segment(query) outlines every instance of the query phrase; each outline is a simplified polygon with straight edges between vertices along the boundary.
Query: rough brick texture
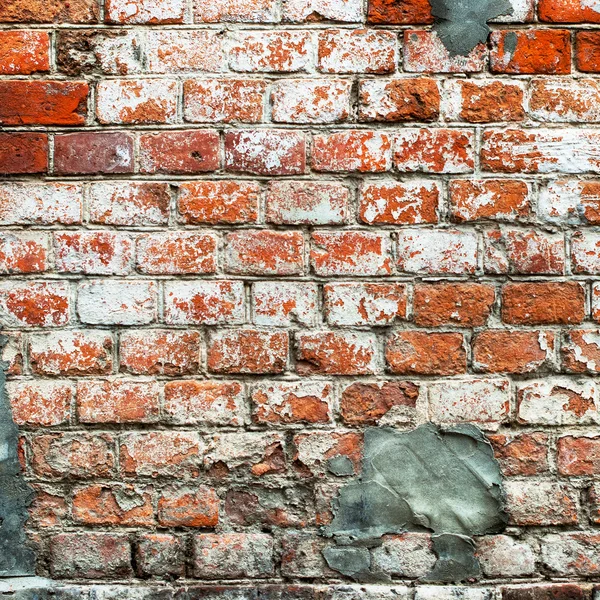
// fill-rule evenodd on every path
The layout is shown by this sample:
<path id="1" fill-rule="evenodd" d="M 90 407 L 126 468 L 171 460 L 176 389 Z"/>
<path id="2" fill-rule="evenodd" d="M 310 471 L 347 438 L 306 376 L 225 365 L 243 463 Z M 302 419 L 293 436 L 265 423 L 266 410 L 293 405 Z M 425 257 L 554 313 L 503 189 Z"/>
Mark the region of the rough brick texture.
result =
<path id="1" fill-rule="evenodd" d="M 37 554 L 38 575 L 71 582 L 64 597 L 130 598 L 125 584 L 140 586 L 130 597 L 271 600 L 593 600 L 600 569 L 600 383 L 600 3 L 596 0 L 509 0 L 514 11 L 490 22 L 491 35 L 464 57 L 449 51 L 436 31 L 430 0 L 0 0 L 0 326 L 8 341 L 3 351 L 12 416 L 21 433 L 19 454 L 35 495 L 26 529 Z M 323 537 L 339 487 L 360 472 L 364 429 L 390 426 L 406 432 L 429 421 L 445 426 L 470 422 L 488 435 L 505 478 L 509 529 L 475 539 L 482 577 L 459 587 L 427 586 L 421 581 L 436 560 L 427 532 L 388 535 L 369 552 L 373 567 L 392 578 L 385 586 L 355 584 L 328 567 L 320 551 L 334 542 Z M 88 597 L 77 585 L 88 580 L 116 586 Z M 154 597 L 144 592 L 177 580 Z"/>

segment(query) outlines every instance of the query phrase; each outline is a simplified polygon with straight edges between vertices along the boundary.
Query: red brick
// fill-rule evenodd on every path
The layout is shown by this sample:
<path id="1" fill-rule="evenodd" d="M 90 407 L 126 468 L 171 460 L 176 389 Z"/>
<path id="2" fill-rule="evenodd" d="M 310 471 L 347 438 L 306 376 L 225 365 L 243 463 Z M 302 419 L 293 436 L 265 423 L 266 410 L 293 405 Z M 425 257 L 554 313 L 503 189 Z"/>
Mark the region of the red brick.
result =
<path id="1" fill-rule="evenodd" d="M 319 382 L 289 382 L 285 383 L 277 382 L 269 383 L 267 382 L 254 387 L 251 398 L 254 407 L 253 412 L 253 421 L 260 424 L 274 424 L 285 425 L 306 423 L 313 424 L 323 424 L 330 423 L 332 418 L 333 390 L 332 385 Z"/>
<path id="2" fill-rule="evenodd" d="M 397 59 L 396 48 L 397 43 L 395 33 L 386 31 L 361 29 L 347 30 L 339 30 L 331 29 L 319 34 L 318 57 L 318 67 L 321 72 L 328 73 L 359 73 L 380 74 L 391 73 L 395 71 Z"/>
<path id="3" fill-rule="evenodd" d="M 480 72 L 485 68 L 487 51 L 485 44 L 478 44 L 467 57 L 451 55 L 435 32 L 420 30 L 410 30 L 404 31 L 403 60 L 404 72 L 433 73 L 469 73 Z"/>
<path id="4" fill-rule="evenodd" d="M 388 275 L 392 274 L 391 249 L 391 244 L 389 236 L 385 234 L 359 231 L 350 231 L 346 232 L 328 232 L 316 233 L 312 234 L 311 253 L 311 262 L 314 272 L 321 276 L 337 276 L 344 275 L 355 276 Z"/>
<path id="5" fill-rule="evenodd" d="M 532 476 L 548 472 L 549 468 L 548 457 L 548 436 L 542 432 L 529 433 L 511 435 L 497 434 L 488 436 L 494 450 L 494 455 L 500 464 L 503 474 L 508 477 L 513 476 Z"/>
<path id="6" fill-rule="evenodd" d="M 184 576 L 185 572 L 185 550 L 183 541 L 179 538 L 173 535 L 161 533 L 141 535 L 136 548 L 136 562 L 138 570 L 142 576 L 171 577 L 176 578 Z"/>
<path id="7" fill-rule="evenodd" d="M 494 330 L 490 329 L 477 334 L 473 342 L 473 370 L 490 373 L 514 373 L 521 374 L 534 372 L 546 367 L 552 366 L 554 351 L 554 336 L 551 332 L 529 331 Z"/>
<path id="8" fill-rule="evenodd" d="M 143 331 L 124 331 L 120 337 L 120 370 L 139 375 L 165 375 L 172 376 L 189 374 L 197 372 L 200 358 L 200 332 L 192 331 L 147 330 Z"/>
<path id="9" fill-rule="evenodd" d="M 170 431 L 145 432 L 127 433 L 120 438 L 120 463 L 122 475 L 126 477 L 174 477 L 180 479 L 187 476 L 196 478 L 199 474 L 201 458 L 204 449 L 204 445 L 197 433 Z"/>
<path id="10" fill-rule="evenodd" d="M 244 322 L 244 284 L 240 281 L 173 281 L 165 283 L 165 323 L 173 325 L 195 324 L 210 325 L 240 324 Z"/>
<path id="11" fill-rule="evenodd" d="M 255 23 L 268 23 L 277 21 L 277 4 L 275 0 L 216 0 L 210 3 L 196 2 L 195 7 L 194 19 L 196 23 L 242 22 Z"/>
<path id="12" fill-rule="evenodd" d="M 38 427 L 47 427 L 68 424 L 70 416 L 70 407 L 73 396 L 73 387 L 69 382 L 53 381 L 10 381 L 5 385 L 12 409 L 13 420 L 18 425 L 24 425 Z"/>
<path id="13" fill-rule="evenodd" d="M 484 272 L 495 274 L 520 274 L 535 275 L 539 274 L 560 275 L 564 273 L 565 267 L 565 246 L 563 234 L 548 234 L 535 230 L 528 230 L 501 228 L 485 231 L 483 238 L 484 245 L 483 252 Z"/>
<path id="14" fill-rule="evenodd" d="M 567 74 L 571 72 L 571 40 L 569 31 L 544 29 L 531 30 L 499 31 L 492 32 L 491 37 L 492 49 L 490 53 L 490 69 L 495 73 L 528 74 Z"/>
<path id="15" fill-rule="evenodd" d="M 168 232 L 140 235 L 137 240 L 136 259 L 136 266 L 141 273 L 165 275 L 172 274 L 210 274 L 216 272 L 216 264 L 217 240 L 214 235 L 208 233 Z"/>
<path id="16" fill-rule="evenodd" d="M 54 171 L 58 174 L 103 174 L 132 173 L 134 169 L 134 149 L 132 137 L 124 133 L 95 133 L 78 133 L 55 136 L 54 145 Z"/>
<path id="17" fill-rule="evenodd" d="M 328 324 L 336 326 L 388 326 L 394 324 L 396 320 L 406 319 L 407 307 L 407 285 L 395 283 L 344 283 L 342 284 L 326 284 L 323 291 L 324 295 L 324 313 Z"/>
<path id="18" fill-rule="evenodd" d="M 106 21 L 110 23 L 121 24 L 157 24 L 182 23 L 184 18 L 185 4 L 184 0 L 107 0 L 105 8 L 106 17 Z"/>
<path id="19" fill-rule="evenodd" d="M 359 121 L 393 122 L 433 121 L 438 119 L 440 108 L 440 93 L 436 82 L 432 79 L 416 78 L 393 80 L 368 80 L 360 82 L 359 93 Z"/>
<path id="20" fill-rule="evenodd" d="M 84 125 L 87 112 L 88 84 L 83 82 L 45 81 L 38 80 L 24 81 L 18 80 L 10 81 L 0 81 L 0 125 Z"/>
<path id="21" fill-rule="evenodd" d="M 48 257 L 49 239 L 46 233 L 32 232 L 7 231 L 6 233 L 0 233 L 0 274 L 14 274 L 35 273 L 44 272 L 48 267 Z"/>
<path id="22" fill-rule="evenodd" d="M 449 188 L 452 216 L 456 222 L 465 222 L 483 220 L 512 221 L 526 219 L 531 216 L 531 199 L 528 185 L 524 181 L 500 179 L 488 179 L 484 180 L 455 180 L 450 182 Z"/>
<path id="23" fill-rule="evenodd" d="M 391 169 L 391 152 L 392 142 L 389 134 L 373 131 L 353 130 L 337 133 L 317 135 L 313 138 L 312 166 L 316 171 L 333 172 L 344 172 L 348 171 L 365 172 L 383 172 Z"/>
<path id="24" fill-rule="evenodd" d="M 151 487 L 136 487 L 129 485 L 108 485 L 96 484 L 74 490 L 72 503 L 73 507 L 72 511 L 74 522 L 87 525 L 146 527 L 155 525 L 154 511 L 152 502 L 153 496 L 153 491 Z"/>
<path id="25" fill-rule="evenodd" d="M 47 478 L 74 478 L 81 479 L 110 477 L 113 473 L 115 464 L 114 447 L 114 438 L 109 434 L 79 433 L 64 433 L 39 435 L 31 439 L 31 464 L 33 471 L 38 477 Z"/>
<path id="26" fill-rule="evenodd" d="M 407 181 L 403 182 L 391 181 L 372 183 L 364 183 L 360 190 L 360 199 L 359 214 L 362 221 L 370 225 L 377 224 L 410 224 L 433 223 L 438 222 L 441 190 L 437 183 L 426 181 Z"/>
<path id="27" fill-rule="evenodd" d="M 530 94 L 528 112 L 532 118 L 539 121 L 577 123 L 594 123 L 600 121 L 600 114 L 598 110 L 598 103 L 600 99 L 600 85 L 595 79 L 583 78 L 574 81 L 564 80 L 537 80 L 532 82 L 529 93 Z"/>
<path id="28" fill-rule="evenodd" d="M 318 332 L 301 332 L 296 335 L 296 371 L 303 376 L 314 374 L 349 375 L 364 375 L 377 373 L 379 369 L 377 362 L 377 344 L 375 336 L 371 333 L 359 332 L 326 331 Z"/>
<path id="29" fill-rule="evenodd" d="M 540 20 L 553 23 L 600 23 L 600 13 L 595 5 L 584 0 L 540 0 L 538 6 L 538 15 Z"/>
<path id="30" fill-rule="evenodd" d="M 350 425 L 369 425 L 411 423 L 415 417 L 416 403 L 419 396 L 419 387 L 416 383 L 394 381 L 379 383 L 354 383 L 343 390 L 340 405 L 340 412 L 344 422 Z"/>
<path id="31" fill-rule="evenodd" d="M 558 439 L 558 454 L 557 461 L 559 473 L 565 476 L 585 476 L 596 475 L 600 473 L 600 438 L 591 436 L 585 437 L 566 436 Z"/>
<path id="32" fill-rule="evenodd" d="M 523 121 L 525 117 L 523 86 L 516 82 L 512 83 L 505 83 L 501 81 L 483 82 L 462 80 L 446 81 L 446 94 L 448 94 L 444 111 L 444 115 L 447 120 L 454 121 L 458 120 L 473 123 L 483 123 L 513 121 Z"/>
<path id="33" fill-rule="evenodd" d="M 232 71 L 254 73 L 266 73 L 273 72 L 290 73 L 309 70 L 313 64 L 313 39 L 312 32 L 295 30 L 297 31 L 238 31 L 232 38 L 232 43 L 229 53 L 229 62 Z"/>
<path id="34" fill-rule="evenodd" d="M 19 30 L 15 31 L 0 31 L 0 75 L 28 75 L 32 73 L 49 71 L 49 36 L 47 32 Z"/>
<path id="35" fill-rule="evenodd" d="M 256 222 L 258 215 L 258 207 L 260 191 L 259 184 L 252 182 L 214 181 L 197 182 L 185 183 L 181 185 L 178 201 L 178 210 L 185 224 L 235 224 Z"/>
<path id="36" fill-rule="evenodd" d="M 158 499 L 158 520 L 161 526 L 168 527 L 217 527 L 219 520 L 219 498 L 214 490 L 205 486 L 196 487 L 171 487 L 163 490 Z"/>
<path id="37" fill-rule="evenodd" d="M 217 30 L 189 30 L 161 29 L 151 29 L 147 35 L 146 50 L 148 69 L 150 73 L 169 74 L 184 72 L 218 72 L 222 70 L 225 62 L 224 51 L 224 36 Z"/>
<path id="38" fill-rule="evenodd" d="M 220 168 L 220 143 L 218 131 L 183 131 L 181 132 L 168 132 L 145 134 L 140 137 L 140 172 L 145 173 L 159 173 L 190 174 L 214 171 Z"/>
<path id="39" fill-rule="evenodd" d="M 26 327 L 53 327 L 66 325 L 70 319 L 70 295 L 68 283 L 60 281 L 46 282 L 24 281 L 5 281 L 0 284 L 0 310 L 4 313 L 3 318 L 4 325 Z"/>
<path id="40" fill-rule="evenodd" d="M 272 332 L 256 330 L 222 330 L 211 335 L 207 350 L 208 370 L 215 373 L 234 373 L 247 374 L 282 373 L 286 368 L 288 360 L 288 334 L 284 332 Z"/>
<path id="41" fill-rule="evenodd" d="M 410 172 L 439 173 L 467 173 L 474 170 L 474 136 L 472 131 L 456 129 L 436 129 L 432 128 L 410 129 L 406 128 L 396 135 L 395 141 L 394 162 L 399 171 Z"/>
<path id="42" fill-rule="evenodd" d="M 408 24 L 429 24 L 433 22 L 433 17 L 431 13 L 431 7 L 428 0 L 369 0 L 368 7 L 368 19 L 370 23 L 381 24 L 397 24 L 401 25 Z"/>
<path id="43" fill-rule="evenodd" d="M 576 584 L 564 583 L 566 584 L 547 584 L 507 587 L 502 587 L 502 600 L 589 600 L 590 596 L 590 592 L 589 587 Z"/>
<path id="44" fill-rule="evenodd" d="M 57 528 L 65 525 L 69 512 L 66 500 L 66 495 L 63 489 L 50 488 L 34 485 L 35 497 L 29 508 L 29 525 L 36 528 Z"/>
<path id="45" fill-rule="evenodd" d="M 159 417 L 159 387 L 157 382 L 153 382 L 117 379 L 115 380 L 104 380 L 82 381 L 77 384 L 77 400 L 79 421 L 83 423 L 147 423 L 156 422 Z"/>
<path id="46" fill-rule="evenodd" d="M 48 376 L 77 376 L 111 374 L 113 363 L 112 359 L 113 343 L 111 334 L 107 332 L 88 330 L 71 330 L 31 335 L 29 341 L 29 360 L 32 371 L 37 375 Z"/>
<path id="47" fill-rule="evenodd" d="M 413 302 L 414 320 L 417 325 L 427 327 L 455 325 L 463 327 L 480 327 L 485 325 L 491 313 L 495 298 L 495 290 L 491 285 L 468 283 L 439 283 L 437 284 L 422 284 L 415 286 Z"/>
<path id="48" fill-rule="evenodd" d="M 266 82 L 257 80 L 242 80 L 220 79 L 188 80 L 184 82 L 184 114 L 187 121 L 197 123 L 229 123 L 233 122 L 250 123 L 261 123 L 263 116 L 264 97 L 266 90 Z"/>
<path id="49" fill-rule="evenodd" d="M 170 381 L 165 384 L 164 397 L 164 416 L 171 423 L 178 425 L 229 426 L 240 426 L 246 422 L 246 412 L 244 387 L 238 382 L 184 380 L 186 381 Z"/>
<path id="50" fill-rule="evenodd" d="M 61 0 L 52 0 L 44 2 L 37 0 L 8 0 L 0 6 L 0 22 L 14 22 L 19 23 L 24 22 L 47 23 L 59 22 L 64 23 L 88 23 L 97 21 L 98 13 L 98 6 L 96 0 L 76 0 L 68 3 Z"/>
<path id="51" fill-rule="evenodd" d="M 348 218 L 350 194 L 349 189 L 341 183 L 331 182 L 274 181 L 268 186 L 267 195 L 266 220 L 271 223 L 293 225 L 323 225 L 342 224 L 346 222 Z"/>
<path id="52" fill-rule="evenodd" d="M 505 323 L 535 325 L 554 325 L 579 323 L 585 318 L 585 290 L 578 282 L 537 282 L 535 283 L 510 283 L 505 285 L 502 291 L 502 319 Z"/>
<path id="53" fill-rule="evenodd" d="M 79 232 L 54 233 L 55 265 L 56 270 L 60 272 L 105 275 L 125 275 L 130 272 L 134 251 L 134 246 L 130 237 L 124 234 L 105 231 L 83 231 Z"/>
<path id="54" fill-rule="evenodd" d="M 89 579 L 118 578 L 127 578 L 132 576 L 130 543 L 126 534 L 93 533 L 89 532 L 81 533 L 70 532 L 56 535 L 51 538 L 49 546 L 50 550 L 50 570 L 53 578 Z"/>
<path id="55" fill-rule="evenodd" d="M 409 375 L 452 375 L 466 372 L 466 350 L 462 334 L 456 333 L 429 333 L 417 331 L 396 332 L 388 341 L 386 348 L 386 360 L 392 372 L 396 374 Z"/>
<path id="56" fill-rule="evenodd" d="M 248 173 L 258 175 L 295 175 L 304 173 L 306 166 L 306 148 L 304 135 L 293 131 L 273 129 L 269 130 L 252 130 L 229 132 L 225 133 L 225 167 L 227 171 Z"/>
<path id="57" fill-rule="evenodd" d="M 304 273 L 304 239 L 300 232 L 286 232 L 259 230 L 248 230 L 227 234 L 226 238 L 225 261 L 225 269 L 227 273 L 250 275 L 275 275 L 279 276 L 300 275 Z"/>
<path id="58" fill-rule="evenodd" d="M 48 139 L 47 134 L 35 133 L 0 133 L 0 174 L 13 174 L 46 173 L 48 166 Z"/>
<path id="59" fill-rule="evenodd" d="M 575 33 L 575 38 L 576 66 L 579 71 L 595 73 L 600 72 L 600 32 L 594 31 L 583 31 Z"/>
<path id="60" fill-rule="evenodd" d="M 600 373 L 600 331 L 596 330 L 579 330 L 576 329 L 565 332 L 565 338 L 561 346 L 563 367 L 570 372 L 583 373 Z"/>
<path id="61" fill-rule="evenodd" d="M 170 202 L 169 188 L 167 184 L 161 183 L 127 182 L 98 182 L 92 184 L 90 188 L 89 203 L 90 222 L 103 225 L 146 226 L 163 225 L 168 222 Z"/>
<path id="62" fill-rule="evenodd" d="M 291 326 L 297 324 L 310 326 L 316 324 L 317 320 L 318 296 L 318 290 L 316 284 L 303 282 L 292 282 L 267 281 L 253 283 L 253 324 L 261 326 Z"/>

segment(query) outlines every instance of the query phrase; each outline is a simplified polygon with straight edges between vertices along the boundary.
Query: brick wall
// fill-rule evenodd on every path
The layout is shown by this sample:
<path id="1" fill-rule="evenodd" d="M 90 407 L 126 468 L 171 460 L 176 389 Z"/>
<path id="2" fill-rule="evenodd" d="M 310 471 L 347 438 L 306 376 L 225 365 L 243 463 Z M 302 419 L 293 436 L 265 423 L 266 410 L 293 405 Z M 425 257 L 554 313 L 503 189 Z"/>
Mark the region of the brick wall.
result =
<path id="1" fill-rule="evenodd" d="M 467 57 L 452 56 L 431 28 L 433 20 L 427 0 L 290 0 L 54 0 L 0 0 L 0 324 L 7 337 L 8 391 L 15 423 L 21 428 L 21 464 L 36 493 L 27 530 L 38 557 L 38 574 L 56 580 L 163 587 L 166 581 L 220 583 L 215 598 L 239 585 L 242 598 L 360 598 L 590 600 L 600 571 L 600 418 L 598 414 L 600 358 L 600 46 L 600 5 L 581 0 L 512 0 L 514 14 L 489 23 L 493 33 Z M 352 479 L 328 472 L 327 459 L 345 455 L 359 473 L 364 428 L 380 425 L 409 430 L 428 421 L 443 425 L 470 422 L 488 433 L 505 477 L 509 526 L 505 533 L 476 540 L 484 578 L 466 588 L 414 586 L 436 560 L 426 533 L 386 536 L 371 558 L 391 579 L 389 586 L 360 588 L 327 567 L 320 551 L 331 542 L 321 536 L 338 489 Z"/>

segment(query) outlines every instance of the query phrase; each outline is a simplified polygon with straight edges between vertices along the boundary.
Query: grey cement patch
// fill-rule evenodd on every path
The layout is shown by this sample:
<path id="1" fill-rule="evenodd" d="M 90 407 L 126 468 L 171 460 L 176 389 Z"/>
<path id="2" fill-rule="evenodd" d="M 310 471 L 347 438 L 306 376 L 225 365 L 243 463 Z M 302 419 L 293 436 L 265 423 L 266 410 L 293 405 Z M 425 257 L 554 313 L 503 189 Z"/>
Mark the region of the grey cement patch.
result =
<path id="1" fill-rule="evenodd" d="M 33 498 L 33 491 L 23 478 L 18 456 L 18 430 L 12 419 L 12 413 L 6 389 L 6 363 L 0 361 L 0 577 L 33 575 L 35 571 L 35 555 L 32 549 L 27 546 L 27 541 L 24 531 L 24 526 L 28 516 L 28 507 Z M 0 335 L 0 352 L 7 342 L 7 337 Z"/>
<path id="2" fill-rule="evenodd" d="M 334 503 L 334 519 L 324 533 L 336 540 L 337 548 L 366 548 L 380 544 L 382 535 L 409 532 L 432 532 L 434 550 L 439 559 L 424 580 L 440 582 L 462 581 L 480 576 L 480 567 L 474 555 L 472 536 L 499 533 L 505 529 L 508 519 L 504 506 L 505 499 L 500 468 L 490 443 L 480 430 L 470 424 L 441 429 L 431 423 L 409 432 L 402 432 L 387 428 L 372 428 L 366 431 L 362 472 L 358 481 L 343 487 Z M 367 561 L 363 552 L 332 552 L 330 548 L 324 554 L 329 566 L 359 581 L 367 581 L 386 577 L 366 570 Z"/>
<path id="3" fill-rule="evenodd" d="M 460 55 L 466 56 L 475 48 L 478 43 L 486 43 L 490 30 L 486 23 L 496 17 L 513 14 L 513 8 L 509 0 L 430 0 L 433 15 L 436 20 L 434 28 L 446 48 L 452 56 Z"/>

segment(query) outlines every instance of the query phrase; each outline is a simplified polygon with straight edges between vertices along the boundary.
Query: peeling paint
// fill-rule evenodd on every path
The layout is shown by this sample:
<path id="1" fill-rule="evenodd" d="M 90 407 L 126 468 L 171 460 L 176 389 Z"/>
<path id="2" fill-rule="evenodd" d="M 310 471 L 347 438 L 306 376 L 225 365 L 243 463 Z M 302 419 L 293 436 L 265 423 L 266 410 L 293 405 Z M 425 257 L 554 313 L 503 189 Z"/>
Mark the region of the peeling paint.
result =
<path id="1" fill-rule="evenodd" d="M 436 20 L 434 28 L 443 44 L 452 56 L 466 56 L 480 43 L 485 43 L 491 30 L 487 25 L 487 22 L 500 16 L 513 15 L 513 8 L 509 0 L 431 0 L 432 13 Z"/>
<path id="2" fill-rule="evenodd" d="M 461 425 L 442 430 L 431 423 L 409 432 L 401 432 L 388 428 L 372 428 L 366 431 L 362 474 L 358 481 L 343 487 L 334 503 L 334 518 L 323 534 L 335 539 L 337 545 L 324 550 L 323 554 L 330 567 L 359 581 L 377 581 L 388 577 L 371 569 L 370 547 L 381 545 L 381 536 L 393 533 L 416 532 L 431 532 L 434 551 L 438 558 L 433 568 L 422 580 L 432 582 L 447 582 L 462 581 L 480 576 L 481 568 L 474 554 L 476 548 L 471 537 L 504 531 L 508 518 L 504 507 L 505 497 L 500 469 L 488 440 L 479 429 L 472 425 Z"/>
<path id="3" fill-rule="evenodd" d="M 26 543 L 24 525 L 28 517 L 28 507 L 33 498 L 33 491 L 22 476 L 18 453 L 18 430 L 12 418 L 12 413 L 6 389 L 6 370 L 8 366 L 6 362 L 0 362 L 0 577 L 33 575 L 35 571 L 35 553 Z M 8 337 L 0 335 L 0 353 L 8 341 Z"/>

